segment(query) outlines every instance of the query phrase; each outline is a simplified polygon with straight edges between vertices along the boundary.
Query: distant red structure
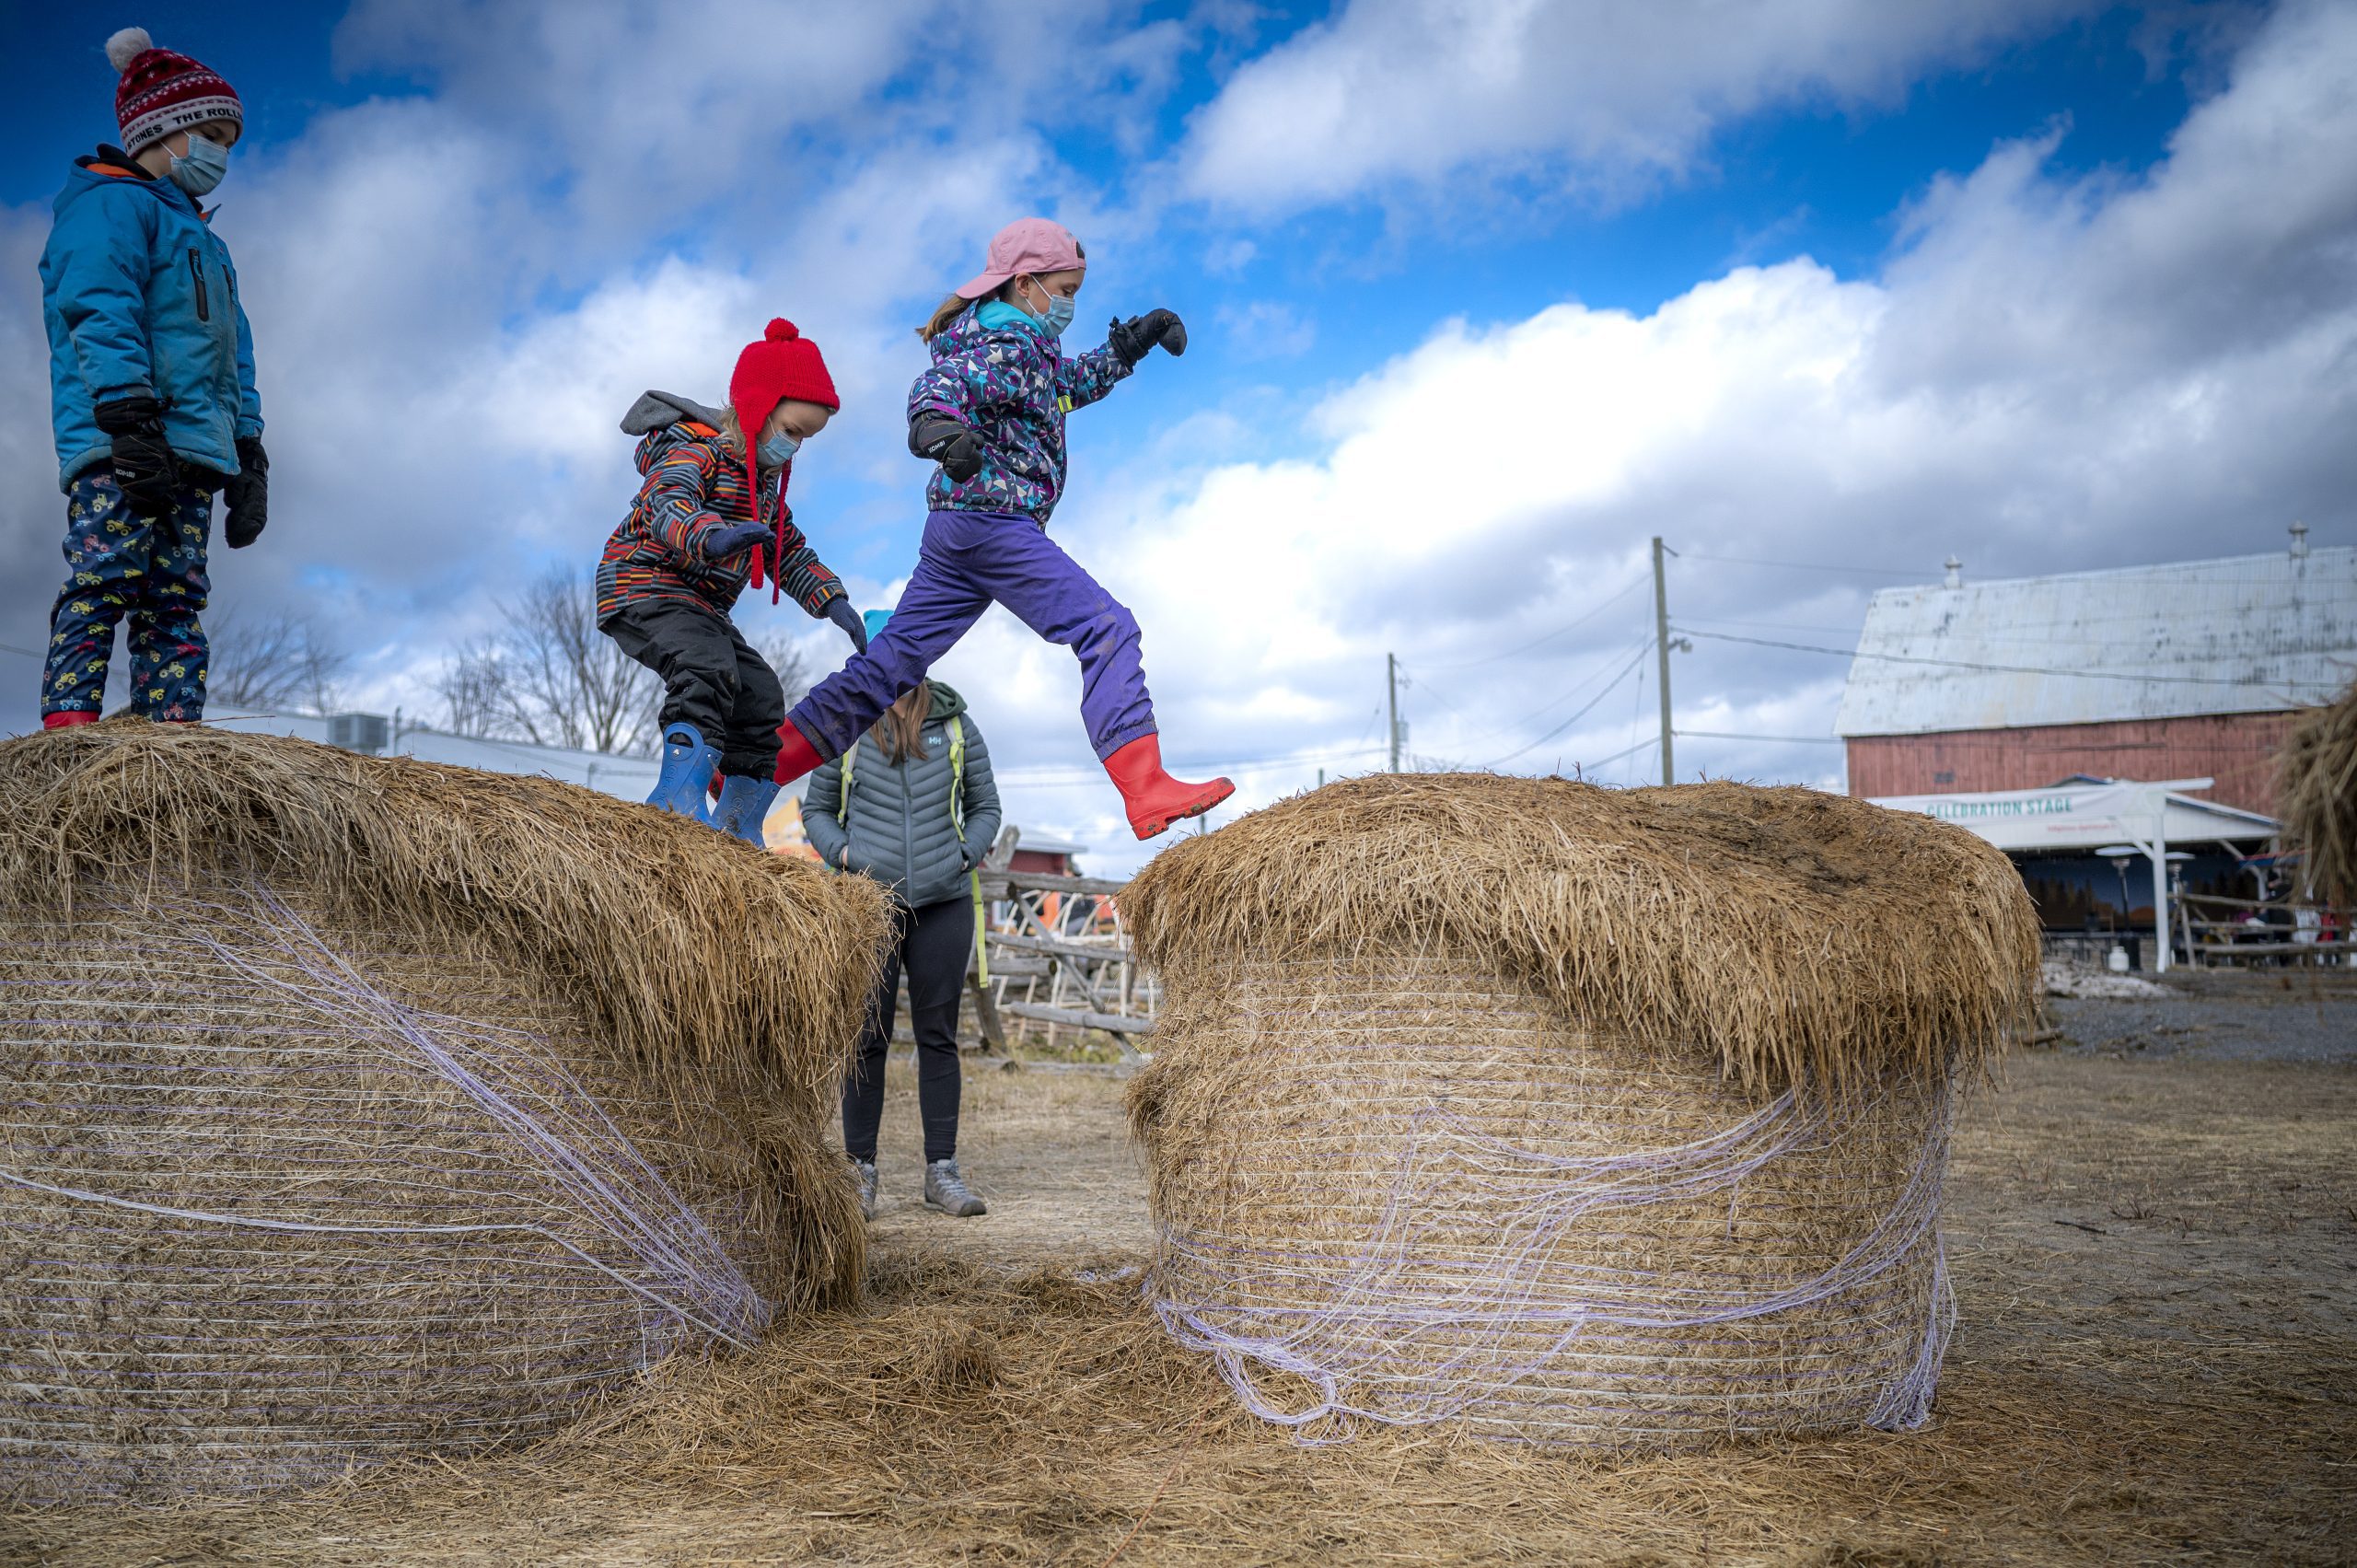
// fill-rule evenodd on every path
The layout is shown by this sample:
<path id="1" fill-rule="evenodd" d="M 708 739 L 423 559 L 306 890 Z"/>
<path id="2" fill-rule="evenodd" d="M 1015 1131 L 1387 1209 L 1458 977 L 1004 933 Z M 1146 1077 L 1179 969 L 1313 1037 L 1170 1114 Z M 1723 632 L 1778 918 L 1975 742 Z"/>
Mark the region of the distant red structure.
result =
<path id="1" fill-rule="evenodd" d="M 2237 809 L 2275 817 L 2274 758 L 2301 706 L 2328 701 L 2357 676 L 2357 548 L 2309 548 L 2305 527 L 2293 526 L 2288 552 L 1968 584 L 1953 557 L 1943 584 L 1878 590 L 1870 604 L 1835 727 L 1846 745 L 1850 794 L 1878 798 L 2048 788 L 2073 776 L 2154 782 L 2210 777 L 2215 784 L 2195 793 Z"/>
<path id="2" fill-rule="evenodd" d="M 1849 789 L 1852 796 L 1874 797 L 2044 788 L 2074 774 L 2154 781 L 2209 776 L 2216 784 L 2200 795 L 2239 808 L 2275 817 L 2273 757 L 2290 729 L 2293 714 L 2281 711 L 1884 736 L 1852 736 L 1846 739 Z"/>
<path id="3" fill-rule="evenodd" d="M 1019 839 L 1009 865 L 1010 870 L 1021 873 L 1066 876 L 1078 874 L 1076 857 L 1084 852 L 1083 846 L 1047 840 L 1039 840 L 1027 842 Z"/>

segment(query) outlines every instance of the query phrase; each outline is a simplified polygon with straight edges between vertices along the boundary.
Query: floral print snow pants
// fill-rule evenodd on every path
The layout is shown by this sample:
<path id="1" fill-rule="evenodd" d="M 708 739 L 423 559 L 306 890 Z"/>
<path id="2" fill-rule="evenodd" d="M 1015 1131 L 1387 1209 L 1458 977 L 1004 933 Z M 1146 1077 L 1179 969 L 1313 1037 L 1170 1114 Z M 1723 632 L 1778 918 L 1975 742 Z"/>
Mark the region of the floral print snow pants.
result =
<path id="1" fill-rule="evenodd" d="M 43 717 L 59 712 L 100 712 L 117 622 L 128 617 L 130 711 L 155 720 L 196 722 L 203 714 L 208 651 L 199 617 L 210 593 L 206 567 L 213 498 L 209 490 L 183 483 L 166 516 L 138 517 L 115 483 L 111 470 L 101 464 L 74 479 L 68 491 L 68 526 L 64 548 L 69 571 L 53 610 L 42 697 Z"/>

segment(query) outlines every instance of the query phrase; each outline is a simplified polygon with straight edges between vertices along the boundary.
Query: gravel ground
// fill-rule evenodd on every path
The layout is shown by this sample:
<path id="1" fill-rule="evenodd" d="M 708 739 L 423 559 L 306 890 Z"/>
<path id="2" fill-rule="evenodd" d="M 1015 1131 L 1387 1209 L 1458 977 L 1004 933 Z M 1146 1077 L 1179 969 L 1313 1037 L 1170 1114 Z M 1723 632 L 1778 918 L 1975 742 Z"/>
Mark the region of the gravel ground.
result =
<path id="1" fill-rule="evenodd" d="M 2125 1057 L 2142 1054 L 2221 1061 L 2357 1063 L 2357 976 L 2341 970 L 2179 970 L 2157 979 L 2166 994 L 2133 999 L 2048 997 L 2049 1026 L 2064 1031 L 2053 1050 Z"/>

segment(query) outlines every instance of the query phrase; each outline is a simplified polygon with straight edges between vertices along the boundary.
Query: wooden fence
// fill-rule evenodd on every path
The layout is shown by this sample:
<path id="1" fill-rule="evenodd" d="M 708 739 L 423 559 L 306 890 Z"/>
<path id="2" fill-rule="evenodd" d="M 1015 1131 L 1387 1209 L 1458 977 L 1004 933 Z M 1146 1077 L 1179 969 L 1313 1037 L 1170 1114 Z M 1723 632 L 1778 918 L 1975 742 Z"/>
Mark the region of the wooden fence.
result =
<path id="1" fill-rule="evenodd" d="M 2176 917 L 2175 944 L 2195 967 L 2253 962 L 2307 965 L 2350 962 L 2348 955 L 2356 950 L 2347 912 L 2290 900 L 2250 900 L 2217 895 L 2179 892 L 2174 900 Z"/>
<path id="2" fill-rule="evenodd" d="M 1126 1061 L 1144 1061 L 1140 1043 L 1152 1034 L 1160 1000 L 1159 983 L 1135 961 L 1115 897 L 1123 884 L 1108 879 L 985 869 L 981 887 L 989 916 L 983 935 L 990 984 L 982 985 L 978 966 L 970 968 L 969 985 L 983 1048 L 1005 1051 L 1017 1042 L 1041 1039 L 1051 1048 L 1067 1037 L 1096 1031 L 1112 1042 Z"/>

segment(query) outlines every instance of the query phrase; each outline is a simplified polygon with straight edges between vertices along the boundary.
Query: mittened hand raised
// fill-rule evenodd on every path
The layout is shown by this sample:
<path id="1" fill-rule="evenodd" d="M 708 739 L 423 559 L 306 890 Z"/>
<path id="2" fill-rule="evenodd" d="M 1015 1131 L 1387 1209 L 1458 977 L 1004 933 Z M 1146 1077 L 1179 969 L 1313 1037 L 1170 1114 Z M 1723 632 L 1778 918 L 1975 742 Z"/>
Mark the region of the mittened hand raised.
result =
<path id="1" fill-rule="evenodd" d="M 934 412 L 920 413 L 911 422 L 908 445 L 913 455 L 937 461 L 953 483 L 964 483 L 981 472 L 982 453 L 980 441 L 969 427 L 946 414 Z"/>
<path id="2" fill-rule="evenodd" d="M 1144 315 L 1123 321 L 1117 319 L 1109 326 L 1108 346 L 1125 366 L 1134 366 L 1157 342 L 1173 356 L 1183 355 L 1188 344 L 1187 330 L 1179 317 L 1170 309 L 1158 308 Z"/>
<path id="3" fill-rule="evenodd" d="M 839 596 L 827 602 L 823 611 L 825 617 L 845 632 L 853 643 L 857 652 L 865 653 L 869 644 L 863 618 L 851 605 L 847 597 Z"/>
<path id="4" fill-rule="evenodd" d="M 723 525 L 711 530 L 704 536 L 703 548 L 707 559 L 714 562 L 733 556 L 755 545 L 766 542 L 773 536 L 770 525 L 750 520 Z"/>

